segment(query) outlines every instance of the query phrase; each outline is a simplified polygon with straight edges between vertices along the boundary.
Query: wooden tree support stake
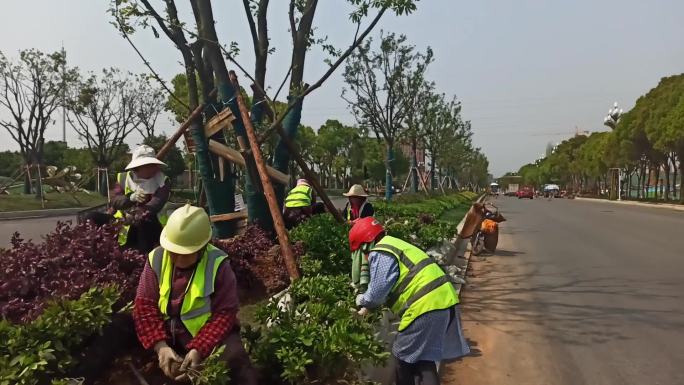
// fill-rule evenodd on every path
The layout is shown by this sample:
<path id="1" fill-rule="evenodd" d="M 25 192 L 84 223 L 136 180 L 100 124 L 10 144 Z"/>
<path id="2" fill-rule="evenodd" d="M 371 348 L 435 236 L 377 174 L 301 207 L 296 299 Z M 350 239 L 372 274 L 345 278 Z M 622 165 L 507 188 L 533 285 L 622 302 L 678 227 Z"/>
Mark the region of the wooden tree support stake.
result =
<path id="1" fill-rule="evenodd" d="M 329 198 L 327 194 L 320 184 L 318 177 L 308 166 L 302 157 L 295 145 L 284 132 L 281 123 L 275 126 L 276 131 L 292 156 L 304 174 L 306 178 L 323 201 L 328 210 L 339 223 L 345 223 L 345 220 Z M 270 108 L 268 104 L 265 105 L 265 110 L 268 116 L 273 120 L 275 120 L 274 112 Z"/>
<path id="2" fill-rule="evenodd" d="M 189 127 L 194 120 L 201 115 L 206 105 L 207 104 L 203 104 L 194 109 L 186 120 L 174 133 L 159 151 L 156 156 L 158 160 L 163 160 L 168 153 L 173 147 L 178 140 Z M 213 97 L 218 92 L 215 88 L 208 96 Z"/>
<path id="3" fill-rule="evenodd" d="M 208 142 L 209 151 L 241 167 L 246 167 L 246 161 L 240 152 L 234 149 L 216 141 L 210 139 Z M 289 175 L 281 172 L 267 165 L 267 171 L 269 176 L 279 183 L 286 185 L 289 181 Z"/>
<path id="4" fill-rule="evenodd" d="M 252 152 L 262 184 L 264 192 L 271 214 L 278 237 L 281 251 L 284 258 L 286 267 L 292 281 L 299 279 L 300 275 L 290 243 L 288 233 L 285 227 L 284 222 L 280 208 L 278 204 L 273 186 L 267 172 L 267 168 L 257 141 L 257 138 L 248 113 L 242 96 L 240 92 L 236 92 L 237 101 L 241 116 L 249 139 Z M 229 71 L 229 79 L 236 90 L 240 90 L 236 75 L 234 71 Z"/>
<path id="5" fill-rule="evenodd" d="M 224 214 L 212 215 L 210 218 L 211 222 L 215 222 L 228 221 L 243 219 L 247 218 L 247 213 L 242 211 L 241 211 L 230 213 Z"/>

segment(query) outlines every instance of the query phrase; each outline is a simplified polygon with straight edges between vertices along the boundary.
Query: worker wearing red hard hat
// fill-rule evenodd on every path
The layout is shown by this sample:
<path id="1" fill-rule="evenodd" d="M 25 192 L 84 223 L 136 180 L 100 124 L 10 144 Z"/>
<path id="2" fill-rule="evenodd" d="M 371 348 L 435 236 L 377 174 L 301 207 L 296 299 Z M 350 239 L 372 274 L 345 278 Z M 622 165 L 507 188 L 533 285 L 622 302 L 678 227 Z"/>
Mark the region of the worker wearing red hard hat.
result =
<path id="1" fill-rule="evenodd" d="M 367 289 L 364 293 L 357 296 L 356 302 L 358 306 L 371 309 L 386 304 L 400 320 L 398 331 L 392 350 L 397 363 L 396 367 L 397 385 L 413 385 L 416 377 L 420 378 L 423 385 L 439 385 L 436 362 L 468 355 L 470 351 L 461 331 L 459 310 L 456 306 L 459 302 L 458 296 L 450 279 L 444 272 L 427 254 L 417 247 L 403 240 L 386 235 L 384 227 L 374 217 L 359 218 L 349 232 L 349 241 L 352 252 L 360 251 L 368 256 L 370 279 Z"/>

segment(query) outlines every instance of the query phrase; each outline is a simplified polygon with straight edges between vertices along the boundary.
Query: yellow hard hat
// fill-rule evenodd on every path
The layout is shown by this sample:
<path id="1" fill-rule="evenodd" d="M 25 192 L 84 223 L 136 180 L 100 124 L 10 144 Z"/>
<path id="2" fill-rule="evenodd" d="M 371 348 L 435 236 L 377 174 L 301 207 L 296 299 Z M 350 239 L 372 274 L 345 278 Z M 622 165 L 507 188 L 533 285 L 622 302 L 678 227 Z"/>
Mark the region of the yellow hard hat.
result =
<path id="1" fill-rule="evenodd" d="M 208 243 L 212 237 L 211 223 L 207 214 L 202 208 L 196 207 L 187 204 L 177 209 L 169 216 L 168 221 L 161 234 L 160 239 L 160 243 L 163 248 L 171 252 L 179 254 L 191 254 L 198 251 Z"/>

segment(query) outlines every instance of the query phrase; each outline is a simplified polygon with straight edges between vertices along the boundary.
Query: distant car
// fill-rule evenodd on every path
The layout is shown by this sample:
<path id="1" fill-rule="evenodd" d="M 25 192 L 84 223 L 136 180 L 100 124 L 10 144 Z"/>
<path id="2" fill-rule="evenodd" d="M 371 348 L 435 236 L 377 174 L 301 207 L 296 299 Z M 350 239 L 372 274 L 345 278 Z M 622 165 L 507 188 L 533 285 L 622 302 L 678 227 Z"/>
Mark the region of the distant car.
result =
<path id="1" fill-rule="evenodd" d="M 529 199 L 533 199 L 534 197 L 534 193 L 532 189 L 530 188 L 524 188 L 520 190 L 519 190 L 516 195 L 517 195 L 518 199 L 529 198 Z"/>

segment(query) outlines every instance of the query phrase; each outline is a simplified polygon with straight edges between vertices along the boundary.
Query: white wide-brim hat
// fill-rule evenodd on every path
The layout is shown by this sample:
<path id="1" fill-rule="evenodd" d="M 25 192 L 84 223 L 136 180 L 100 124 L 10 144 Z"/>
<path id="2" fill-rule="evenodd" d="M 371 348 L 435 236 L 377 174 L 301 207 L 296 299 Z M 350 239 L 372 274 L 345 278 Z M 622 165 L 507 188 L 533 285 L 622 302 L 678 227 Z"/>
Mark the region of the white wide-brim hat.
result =
<path id="1" fill-rule="evenodd" d="M 344 196 L 349 197 L 366 197 L 370 196 L 365 192 L 364 187 L 359 184 L 354 184 L 356 185 L 351 186 L 350 190 L 346 193 L 343 193 Z"/>
<path id="2" fill-rule="evenodd" d="M 165 166 L 165 163 L 156 158 L 156 154 L 153 148 L 149 146 L 145 145 L 140 145 L 133 153 L 131 162 L 126 166 L 125 170 L 129 170 L 134 169 L 141 166 L 151 164 L 155 164 Z"/>

